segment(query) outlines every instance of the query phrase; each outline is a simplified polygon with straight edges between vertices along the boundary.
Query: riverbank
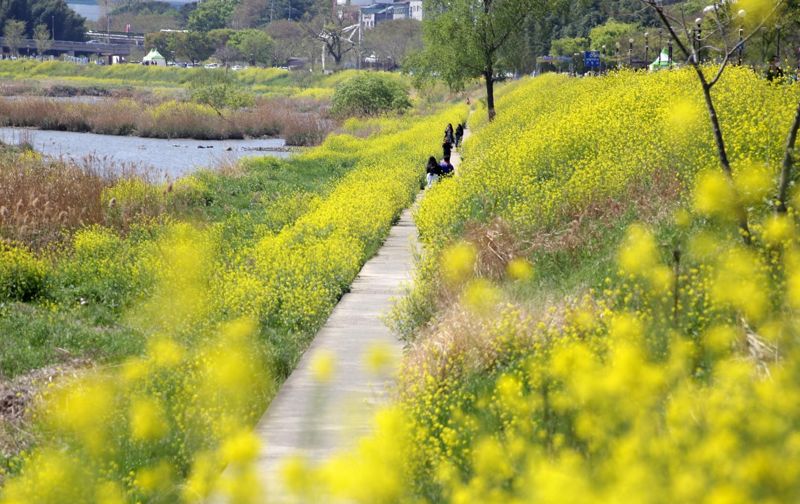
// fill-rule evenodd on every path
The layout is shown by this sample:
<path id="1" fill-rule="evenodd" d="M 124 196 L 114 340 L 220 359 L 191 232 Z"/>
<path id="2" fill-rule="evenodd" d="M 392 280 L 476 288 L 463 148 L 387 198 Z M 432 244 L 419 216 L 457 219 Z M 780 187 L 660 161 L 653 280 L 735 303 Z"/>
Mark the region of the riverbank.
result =
<path id="1" fill-rule="evenodd" d="M 209 140 L 279 137 L 285 140 L 287 145 L 302 146 L 319 144 L 338 124 L 327 115 L 328 103 L 319 100 L 282 98 L 256 100 L 252 106 L 235 108 L 216 108 L 206 104 L 191 101 L 157 100 L 149 103 L 126 98 L 109 98 L 97 97 L 91 100 L 62 100 L 46 97 L 19 96 L 0 98 L 0 126 L 24 127 L 73 132 L 89 132 L 107 135 L 127 135 L 168 139 L 185 138 Z"/>
<path id="2" fill-rule="evenodd" d="M 163 139 L 45 130 L 6 128 L 0 127 L 0 142 L 11 145 L 26 144 L 45 156 L 83 166 L 89 169 L 106 173 L 115 172 L 121 175 L 126 171 L 126 167 L 135 166 L 149 172 L 152 179 L 158 181 L 173 180 L 205 168 L 215 168 L 232 165 L 243 159 L 264 156 L 287 158 L 294 152 L 300 152 L 303 148 L 286 146 L 285 140 L 274 138 L 260 139 L 226 140 Z"/>

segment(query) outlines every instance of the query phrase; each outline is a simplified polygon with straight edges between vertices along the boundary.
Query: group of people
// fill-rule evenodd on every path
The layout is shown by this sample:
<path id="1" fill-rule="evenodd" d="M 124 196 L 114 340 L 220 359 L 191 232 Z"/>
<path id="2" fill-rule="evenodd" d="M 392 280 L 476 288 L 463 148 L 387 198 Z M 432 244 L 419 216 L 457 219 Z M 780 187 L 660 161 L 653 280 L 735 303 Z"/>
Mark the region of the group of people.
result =
<path id="1" fill-rule="evenodd" d="M 438 162 L 434 156 L 430 156 L 426 168 L 426 173 L 427 187 L 438 181 L 442 177 L 450 176 L 454 173 L 454 168 L 450 161 L 452 149 L 460 147 L 464 134 L 465 125 L 460 122 L 454 130 L 452 124 L 448 124 L 444 133 L 444 138 L 442 146 L 443 152 L 443 156 L 442 160 Z"/>

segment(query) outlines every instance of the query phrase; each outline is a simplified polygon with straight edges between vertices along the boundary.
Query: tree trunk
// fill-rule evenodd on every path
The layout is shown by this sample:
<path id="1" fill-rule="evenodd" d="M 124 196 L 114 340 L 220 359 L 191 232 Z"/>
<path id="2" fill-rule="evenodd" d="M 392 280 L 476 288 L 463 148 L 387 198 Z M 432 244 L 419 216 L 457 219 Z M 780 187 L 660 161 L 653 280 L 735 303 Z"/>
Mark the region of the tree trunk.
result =
<path id="1" fill-rule="evenodd" d="M 719 159 L 722 168 L 728 178 L 730 183 L 733 184 L 733 176 L 725 146 L 721 128 L 715 107 L 711 95 L 711 89 L 702 76 L 701 70 L 695 66 L 695 69 L 701 77 L 701 83 L 704 97 L 712 126 Z M 739 228 L 744 243 L 748 245 L 751 244 L 751 236 L 749 228 L 746 210 L 739 202 L 735 202 Z"/>
<path id="2" fill-rule="evenodd" d="M 495 109 L 493 87 L 494 85 L 493 72 L 491 68 L 484 73 L 487 97 L 487 103 L 488 115 L 489 121 L 493 121 L 496 114 Z"/>
<path id="3" fill-rule="evenodd" d="M 798 105 L 795 115 L 794 121 L 787 137 L 780 179 L 778 195 L 778 205 L 776 210 L 780 213 L 784 213 L 787 211 L 786 202 L 788 196 L 788 192 L 792 177 L 792 171 L 794 160 L 794 151 L 798 130 L 800 127 L 800 101 Z"/>

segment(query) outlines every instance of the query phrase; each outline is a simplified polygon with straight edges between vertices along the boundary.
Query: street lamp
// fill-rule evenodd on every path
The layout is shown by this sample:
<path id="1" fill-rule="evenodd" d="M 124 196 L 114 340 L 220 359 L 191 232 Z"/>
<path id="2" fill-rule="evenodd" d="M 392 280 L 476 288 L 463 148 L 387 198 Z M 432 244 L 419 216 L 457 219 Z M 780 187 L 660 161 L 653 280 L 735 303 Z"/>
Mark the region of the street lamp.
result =
<path id="1" fill-rule="evenodd" d="M 695 41 L 696 47 L 695 58 L 695 62 L 698 63 L 701 61 L 700 55 L 702 43 L 702 30 L 701 26 L 702 22 L 702 18 L 698 17 L 695 21 L 696 28 L 695 29 Z"/>
<path id="2" fill-rule="evenodd" d="M 632 55 L 634 39 L 633 38 L 629 38 L 628 43 L 629 41 L 629 48 L 628 55 L 629 63 L 629 67 L 633 67 L 632 59 Z"/>
<path id="3" fill-rule="evenodd" d="M 673 57 L 673 44 L 672 39 L 668 39 L 668 63 L 670 69 L 672 67 Z"/>
<path id="4" fill-rule="evenodd" d="M 663 50 L 662 41 L 663 29 L 659 27 L 658 32 L 659 42 L 658 49 L 659 53 Z"/>
<path id="5" fill-rule="evenodd" d="M 743 59 L 744 39 L 743 34 L 744 30 L 743 28 L 739 28 L 738 33 L 739 33 L 738 48 L 738 65 L 741 66 L 742 64 Z"/>
<path id="6" fill-rule="evenodd" d="M 606 45 L 604 43 L 601 48 L 602 53 L 601 62 L 601 71 L 603 70 L 602 66 L 603 66 L 605 59 L 606 59 L 607 49 Z"/>
<path id="7" fill-rule="evenodd" d="M 645 50 L 645 63 L 646 65 L 649 61 L 649 32 L 645 32 L 644 34 Z"/>

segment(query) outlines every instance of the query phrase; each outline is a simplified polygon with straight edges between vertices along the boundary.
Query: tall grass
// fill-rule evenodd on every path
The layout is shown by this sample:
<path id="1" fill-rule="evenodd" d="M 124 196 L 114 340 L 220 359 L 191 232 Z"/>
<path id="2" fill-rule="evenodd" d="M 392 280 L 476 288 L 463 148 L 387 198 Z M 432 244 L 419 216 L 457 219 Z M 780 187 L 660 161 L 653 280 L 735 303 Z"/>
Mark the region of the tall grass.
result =
<path id="1" fill-rule="evenodd" d="M 285 135 L 288 145 L 312 145 L 320 143 L 336 124 L 327 115 L 327 102 L 309 99 L 280 98 L 259 100 L 255 106 L 249 108 L 216 110 L 208 106 L 189 102 L 170 101 L 149 105 L 129 99 L 104 99 L 95 103 L 65 102 L 39 97 L 26 97 L 17 99 L 0 99 L 0 125 L 116 135 L 135 135 L 160 138 L 229 139 Z"/>

